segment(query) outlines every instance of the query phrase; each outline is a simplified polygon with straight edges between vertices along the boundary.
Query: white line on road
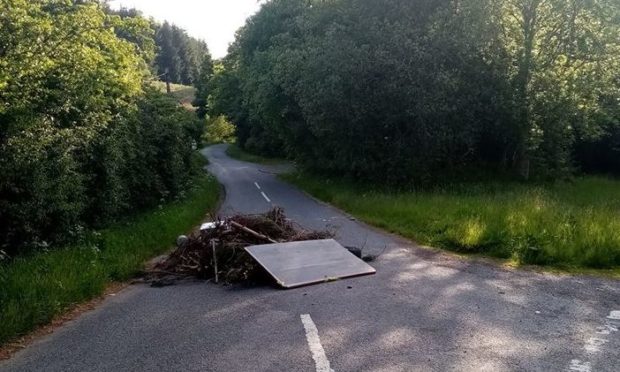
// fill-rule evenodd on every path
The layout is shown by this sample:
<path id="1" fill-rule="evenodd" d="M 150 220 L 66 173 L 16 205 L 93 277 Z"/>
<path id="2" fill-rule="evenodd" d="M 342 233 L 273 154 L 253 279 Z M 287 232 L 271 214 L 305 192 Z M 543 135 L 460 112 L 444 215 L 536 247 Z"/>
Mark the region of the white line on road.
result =
<path id="1" fill-rule="evenodd" d="M 609 342 L 608 338 L 620 329 L 620 311 L 611 311 L 604 324 L 596 328 L 596 333 L 599 337 L 591 337 L 586 342 L 584 348 L 588 355 L 588 358 L 591 358 L 595 355 L 603 352 L 602 348 Z M 592 365 L 590 361 L 577 359 L 572 359 L 568 369 L 569 371 L 582 372 L 592 372 Z"/>
<path id="2" fill-rule="evenodd" d="M 620 311 L 611 311 L 609 316 L 607 316 L 607 319 L 614 320 L 620 320 Z"/>
<path id="3" fill-rule="evenodd" d="M 271 201 L 267 195 L 263 192 L 261 192 L 262 195 L 268 203 L 271 203 Z"/>
<path id="4" fill-rule="evenodd" d="M 591 367 L 591 363 L 589 362 L 584 362 L 577 359 L 573 359 L 569 367 L 569 371 L 580 372 L 591 372 L 592 368 Z"/>
<path id="5" fill-rule="evenodd" d="M 257 188 L 258 190 L 262 190 L 261 189 L 260 185 L 256 182 L 254 182 L 254 184 Z"/>
<path id="6" fill-rule="evenodd" d="M 309 346 L 312 356 L 314 360 L 317 372 L 335 372 L 330 368 L 330 363 L 326 356 L 325 352 L 320 341 L 318 330 L 312 319 L 309 314 L 304 314 L 300 316 L 305 330 L 307 342 Z"/>

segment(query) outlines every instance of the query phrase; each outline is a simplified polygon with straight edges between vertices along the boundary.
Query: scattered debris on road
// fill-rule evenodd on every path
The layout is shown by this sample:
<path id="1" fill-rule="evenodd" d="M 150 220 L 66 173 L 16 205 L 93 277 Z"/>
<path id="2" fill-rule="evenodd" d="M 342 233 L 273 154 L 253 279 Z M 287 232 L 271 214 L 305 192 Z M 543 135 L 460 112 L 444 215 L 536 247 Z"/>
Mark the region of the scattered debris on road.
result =
<path id="1" fill-rule="evenodd" d="M 326 231 L 310 231 L 299 228 L 285 216 L 284 211 L 280 208 L 275 208 L 264 214 L 256 215 L 237 215 L 229 218 L 218 220 L 214 223 L 204 224 L 199 232 L 189 237 L 181 237 L 177 240 L 178 246 L 169 256 L 161 260 L 148 270 L 145 280 L 155 287 L 171 285 L 180 279 L 191 278 L 208 279 L 229 284 L 245 282 L 253 283 L 265 281 L 268 277 L 264 270 L 244 249 L 249 246 L 264 244 L 328 239 L 333 237 L 333 233 Z"/>

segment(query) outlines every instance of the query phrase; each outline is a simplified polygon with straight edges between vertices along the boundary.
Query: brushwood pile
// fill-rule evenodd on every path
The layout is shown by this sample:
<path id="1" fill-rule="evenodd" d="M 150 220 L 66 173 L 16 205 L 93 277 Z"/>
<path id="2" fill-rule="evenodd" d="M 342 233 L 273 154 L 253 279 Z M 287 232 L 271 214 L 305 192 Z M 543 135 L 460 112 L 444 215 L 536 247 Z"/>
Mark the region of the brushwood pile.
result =
<path id="1" fill-rule="evenodd" d="M 301 228 L 288 219 L 281 208 L 275 208 L 264 214 L 250 215 L 237 215 L 223 219 L 218 219 L 207 228 L 202 229 L 188 238 L 181 241 L 172 253 L 153 267 L 148 273 L 148 277 L 154 285 L 177 278 L 215 279 L 219 282 L 231 284 L 236 283 L 257 283 L 266 281 L 266 274 L 260 265 L 245 251 L 245 247 L 256 245 L 299 241 L 327 239 L 332 238 L 334 234 L 328 231 L 318 231 L 306 230 Z"/>

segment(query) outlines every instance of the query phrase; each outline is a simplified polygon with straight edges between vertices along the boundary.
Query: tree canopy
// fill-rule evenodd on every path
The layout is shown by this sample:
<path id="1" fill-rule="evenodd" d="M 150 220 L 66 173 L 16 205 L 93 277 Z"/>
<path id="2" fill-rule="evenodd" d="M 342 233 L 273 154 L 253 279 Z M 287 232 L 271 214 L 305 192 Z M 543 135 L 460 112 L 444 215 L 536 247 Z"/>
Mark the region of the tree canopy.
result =
<path id="1" fill-rule="evenodd" d="M 193 85 L 199 78 L 203 64 L 211 59 L 206 43 L 188 36 L 184 30 L 165 21 L 162 25 L 156 25 L 156 32 L 155 39 L 158 50 L 158 54 L 155 60 L 155 65 L 157 73 L 160 77 L 168 71 L 170 82 L 188 85 Z"/>
<path id="2" fill-rule="evenodd" d="M 612 158 L 620 155 L 617 147 L 620 92 L 620 45 L 617 36 L 620 31 L 620 3 L 613 0 L 327 0 L 271 0 L 244 25 L 222 63 L 224 70 L 213 75 L 210 109 L 214 115 L 224 114 L 236 125 L 239 144 L 249 150 L 268 155 L 288 155 L 307 168 L 379 182 L 403 183 L 434 180 L 440 176 L 491 170 L 524 178 L 555 179 L 569 176 L 579 169 L 620 172 Z M 598 146 L 606 146 L 597 156 L 586 149 Z M 605 169 L 593 169 L 593 164 L 609 164 Z"/>
<path id="3" fill-rule="evenodd" d="M 120 17 L 123 21 L 115 29 L 118 36 L 126 39 L 139 46 L 141 50 L 146 50 L 145 56 L 151 65 L 154 73 L 163 81 L 167 72 L 170 82 L 179 84 L 190 85 L 196 84 L 199 79 L 203 66 L 211 61 L 211 57 L 207 44 L 203 41 L 189 36 L 185 30 L 169 22 L 159 23 L 152 19 L 145 18 L 140 11 L 130 8 L 121 8 L 116 11 L 106 7 L 106 13 Z M 145 35 L 135 31 L 140 29 L 145 30 L 144 26 L 150 28 L 150 35 Z"/>

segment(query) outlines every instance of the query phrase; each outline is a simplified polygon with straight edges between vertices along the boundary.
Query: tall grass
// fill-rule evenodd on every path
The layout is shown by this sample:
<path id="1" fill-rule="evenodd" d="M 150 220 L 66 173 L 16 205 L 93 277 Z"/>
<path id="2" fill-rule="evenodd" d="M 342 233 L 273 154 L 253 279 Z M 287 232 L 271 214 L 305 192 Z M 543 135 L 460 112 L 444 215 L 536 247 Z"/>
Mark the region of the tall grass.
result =
<path id="1" fill-rule="evenodd" d="M 395 192 L 376 190 L 342 181 L 328 180 L 305 174 L 285 175 L 286 179 L 319 198 L 335 205 L 372 224 L 415 240 L 419 243 L 461 252 L 480 253 L 496 257 L 513 259 L 520 263 L 585 268 L 620 268 L 620 181 L 598 177 L 587 177 L 578 179 L 573 182 L 548 185 L 529 185 L 514 183 L 485 183 L 452 185 L 430 191 Z"/>
<path id="2" fill-rule="evenodd" d="M 144 213 L 126 222 L 96 233 L 85 242 L 78 245 L 18 258 L 7 264 L 0 265 L 0 344 L 51 321 L 53 317 L 61 313 L 74 304 L 89 300 L 101 294 L 108 283 L 126 280 L 136 275 L 142 268 L 145 261 L 154 256 L 165 252 L 172 244 L 177 235 L 188 231 L 216 206 L 219 195 L 219 186 L 216 180 L 210 176 L 202 176 L 197 179 L 193 188 L 185 199 L 163 206 L 159 209 Z"/>
<path id="3" fill-rule="evenodd" d="M 171 95 L 184 106 L 184 107 L 193 111 L 195 109 L 192 105 L 193 100 L 195 99 L 196 89 L 195 87 L 178 84 L 171 83 Z M 163 93 L 167 93 L 166 83 L 161 81 L 154 81 L 150 83 L 154 88 Z"/>

